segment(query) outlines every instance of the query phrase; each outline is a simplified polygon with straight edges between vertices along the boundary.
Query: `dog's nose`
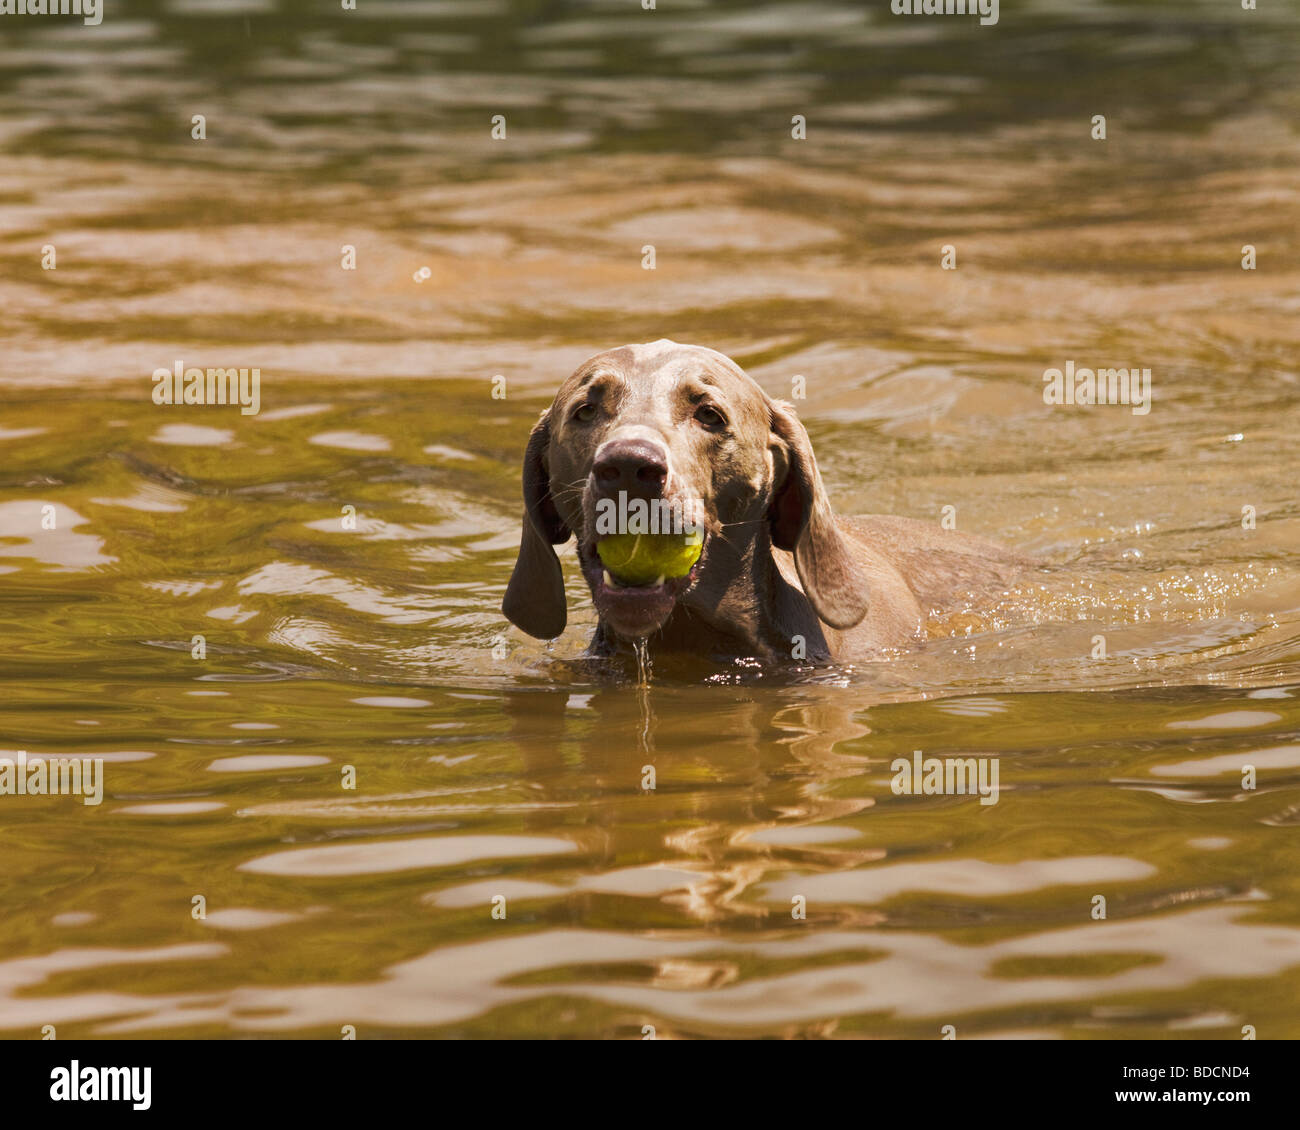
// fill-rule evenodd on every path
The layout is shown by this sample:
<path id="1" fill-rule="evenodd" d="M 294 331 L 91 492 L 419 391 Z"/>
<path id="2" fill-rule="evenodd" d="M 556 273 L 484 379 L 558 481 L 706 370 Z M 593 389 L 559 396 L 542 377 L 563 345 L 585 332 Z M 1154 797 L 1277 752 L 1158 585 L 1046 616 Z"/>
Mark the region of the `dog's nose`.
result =
<path id="1" fill-rule="evenodd" d="M 631 497 L 656 498 L 661 496 L 668 474 L 667 451 L 657 444 L 643 439 L 614 440 L 601 446 L 593 466 L 594 485 L 599 494 L 612 496 L 624 491 Z"/>

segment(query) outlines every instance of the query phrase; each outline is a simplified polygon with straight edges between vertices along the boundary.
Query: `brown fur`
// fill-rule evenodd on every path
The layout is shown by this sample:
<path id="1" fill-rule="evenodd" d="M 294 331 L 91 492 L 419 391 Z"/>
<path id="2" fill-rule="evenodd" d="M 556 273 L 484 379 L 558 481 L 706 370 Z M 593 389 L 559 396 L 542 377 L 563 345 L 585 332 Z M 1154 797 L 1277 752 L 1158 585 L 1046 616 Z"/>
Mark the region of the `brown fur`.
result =
<path id="1" fill-rule="evenodd" d="M 789 404 L 771 399 L 732 360 L 712 350 L 664 341 L 615 349 L 592 358 L 567 379 L 531 433 L 523 461 L 524 519 L 519 555 L 502 607 L 513 624 L 541 639 L 559 636 L 566 623 L 564 582 L 554 547 L 574 536 L 600 619 L 592 649 L 599 654 L 619 649 L 631 642 L 601 582 L 601 567 L 594 551 L 594 462 L 603 445 L 649 445 L 662 450 L 669 470 L 662 498 L 695 501 L 708 538 L 697 571 L 647 636 L 653 653 L 675 652 L 720 660 L 748 656 L 769 660 L 790 659 L 801 636 L 807 662 L 857 658 L 921 641 L 925 617 L 965 595 L 1007 583 L 1028 561 L 983 539 L 898 517 L 837 518 L 832 511 L 806 431 Z M 703 405 L 721 412 L 727 421 L 722 428 L 703 426 L 697 415 Z"/>

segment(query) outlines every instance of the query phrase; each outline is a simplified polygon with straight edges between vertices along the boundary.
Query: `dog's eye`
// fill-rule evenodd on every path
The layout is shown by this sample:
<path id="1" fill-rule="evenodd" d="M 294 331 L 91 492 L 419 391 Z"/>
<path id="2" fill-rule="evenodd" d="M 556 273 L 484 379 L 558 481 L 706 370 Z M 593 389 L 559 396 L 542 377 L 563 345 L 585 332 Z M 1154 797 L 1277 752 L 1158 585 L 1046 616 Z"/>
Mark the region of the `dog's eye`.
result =
<path id="1" fill-rule="evenodd" d="M 716 430 L 725 427 L 727 422 L 725 416 L 713 406 L 703 405 L 696 410 L 694 418 L 704 426 L 712 430 Z"/>
<path id="2" fill-rule="evenodd" d="M 591 422 L 595 417 L 597 413 L 596 405 L 590 403 L 584 403 L 575 410 L 572 415 L 572 419 L 578 422 L 585 423 Z"/>

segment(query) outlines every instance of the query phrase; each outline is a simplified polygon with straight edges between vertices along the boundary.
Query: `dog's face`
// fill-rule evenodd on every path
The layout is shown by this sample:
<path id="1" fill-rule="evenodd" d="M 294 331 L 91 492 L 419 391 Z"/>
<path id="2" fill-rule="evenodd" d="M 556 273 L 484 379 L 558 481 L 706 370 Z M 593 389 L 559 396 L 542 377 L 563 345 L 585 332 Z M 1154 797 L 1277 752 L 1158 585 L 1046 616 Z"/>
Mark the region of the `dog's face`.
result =
<path id="1" fill-rule="evenodd" d="M 648 637 L 661 628 L 680 603 L 708 618 L 736 588 L 755 576 L 755 553 L 770 553 L 772 545 L 793 550 L 805 589 L 822 619 L 839 626 L 857 622 L 865 611 L 865 596 L 841 593 L 848 557 L 832 518 L 805 432 L 787 405 L 772 401 L 733 361 L 713 350 L 666 341 L 623 347 L 594 356 L 566 380 L 531 434 L 524 462 L 525 523 L 519 558 L 502 607 L 513 623 L 541 639 L 561 633 L 566 619 L 562 574 L 552 546 L 576 536 L 579 561 L 603 625 L 626 640 Z M 703 534 L 702 555 L 687 575 L 636 586 L 620 585 L 602 565 L 595 546 L 604 529 L 596 518 L 639 501 Z"/>
<path id="2" fill-rule="evenodd" d="M 763 520 L 774 474 L 769 405 L 756 384 L 724 356 L 702 348 L 667 345 L 623 348 L 599 355 L 582 366 L 561 388 L 551 408 L 548 458 L 551 497 L 560 520 L 577 537 L 579 559 L 600 617 L 619 637 L 646 637 L 662 626 L 678 601 L 708 606 L 720 596 L 721 571 L 710 567 L 728 531 Z M 602 566 L 596 551 L 598 505 L 628 506 L 637 499 L 668 504 L 659 512 L 704 536 L 701 557 L 685 577 L 637 587 L 621 586 Z"/>

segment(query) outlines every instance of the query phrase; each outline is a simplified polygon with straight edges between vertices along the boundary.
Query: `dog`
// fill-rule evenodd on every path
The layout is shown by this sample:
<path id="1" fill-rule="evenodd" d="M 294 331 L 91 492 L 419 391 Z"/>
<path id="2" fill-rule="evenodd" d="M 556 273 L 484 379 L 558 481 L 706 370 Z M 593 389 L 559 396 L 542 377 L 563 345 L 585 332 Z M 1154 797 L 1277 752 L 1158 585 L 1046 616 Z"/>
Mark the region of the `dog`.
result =
<path id="1" fill-rule="evenodd" d="M 711 349 L 664 340 L 614 349 L 594 356 L 568 377 L 530 433 L 522 465 L 524 509 L 520 550 L 501 608 L 520 630 L 547 641 L 561 635 L 567 623 L 565 582 L 555 547 L 576 537 L 578 560 L 599 620 L 588 654 L 611 655 L 647 639 L 653 654 L 819 664 L 865 658 L 924 641 L 926 617 L 992 586 L 1005 586 L 1029 561 L 986 540 L 896 516 L 835 517 L 806 431 L 789 403 L 772 399 L 731 359 Z M 604 568 L 596 550 L 598 508 L 616 498 L 677 506 L 703 533 L 702 553 L 687 575 L 642 585 L 620 585 Z"/>

